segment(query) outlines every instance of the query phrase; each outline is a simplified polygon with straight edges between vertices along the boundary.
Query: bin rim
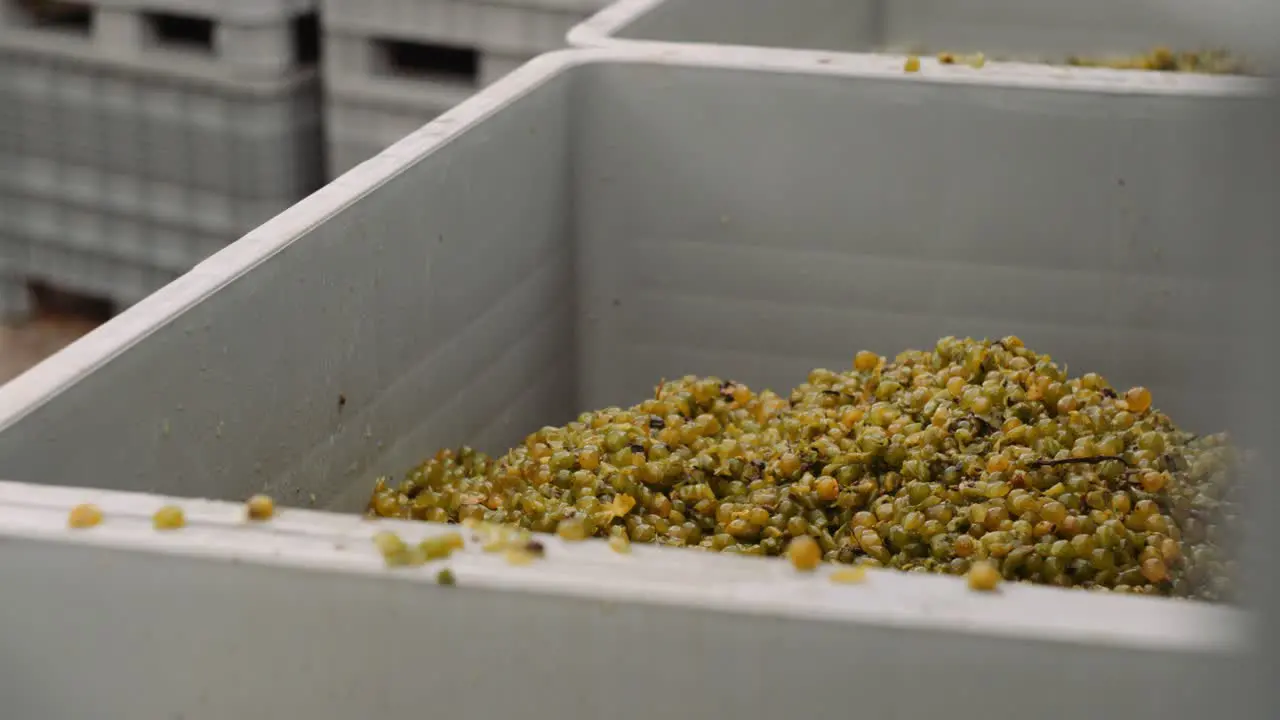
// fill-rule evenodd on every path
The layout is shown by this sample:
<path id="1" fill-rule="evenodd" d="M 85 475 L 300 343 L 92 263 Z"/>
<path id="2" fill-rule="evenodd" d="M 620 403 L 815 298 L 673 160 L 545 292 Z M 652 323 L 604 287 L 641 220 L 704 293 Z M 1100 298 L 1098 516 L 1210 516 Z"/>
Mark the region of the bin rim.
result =
<path id="1" fill-rule="evenodd" d="M 565 40 L 572 49 L 611 49 L 661 51 L 676 48 L 745 52 L 761 58 L 796 56 L 827 59 L 866 56 L 895 58 L 900 67 L 907 54 L 892 52 L 852 52 L 709 42 L 679 42 L 616 37 L 625 28 L 670 0 L 617 0 L 571 27 Z M 1265 5 L 1257 5 L 1257 0 L 1239 0 L 1245 5 L 1252 3 L 1257 7 L 1239 8 L 1239 12 L 1226 11 L 1216 5 L 1214 13 L 1195 0 L 1171 0 L 1164 12 L 1178 15 L 1207 29 L 1225 46 L 1249 48 L 1251 56 L 1274 61 L 1274 46 L 1269 36 L 1248 23 L 1249 11 L 1256 17 Z M 1254 81 L 1258 79 L 1233 76 L 1193 76 L 1189 74 L 1153 73 L 1148 71 L 1101 68 L 1072 68 L 1039 64 L 988 60 L 985 67 L 1011 66 L 1028 69 L 1086 71 L 1095 77 L 1112 76 L 1113 81 L 1122 78 L 1139 86 L 1150 82 L 1154 86 L 1185 85 L 1180 91 L 1198 94 L 1206 86 L 1223 85 L 1226 90 L 1242 81 Z M 1062 79 L 1061 73 L 1041 72 L 1042 80 Z M 929 58 L 922 58 L 925 72 L 930 68 Z"/>
<path id="2" fill-rule="evenodd" d="M 600 539 L 569 544 L 552 535 L 539 536 L 547 554 L 530 565 L 512 566 L 501 553 L 485 553 L 473 538 L 449 559 L 411 568 L 387 568 L 371 538 L 389 529 L 411 544 L 431 535 L 466 530 L 457 525 L 384 519 L 284 507 L 268 522 L 248 522 L 243 504 L 128 492 L 0 481 L 0 538 L 82 548 L 381 578 L 434 586 L 439 571 L 448 566 L 460 585 L 480 589 L 698 609 L 743 615 L 910 630 L 961 637 L 983 637 L 1019 643 L 1046 643 L 1228 657 L 1246 647 L 1252 619 L 1241 610 L 1201 602 L 1065 589 L 1022 583 L 1004 583 L 997 592 L 973 592 L 961 577 L 872 569 L 861 583 L 843 584 L 830 579 L 833 563 L 813 572 L 798 572 L 784 558 L 753 558 L 637 544 L 628 555 L 615 553 Z M 187 525 L 178 531 L 155 531 L 151 515 L 166 503 L 183 507 Z M 81 503 L 95 504 L 103 513 L 102 525 L 86 529 L 68 528 L 68 510 Z"/>

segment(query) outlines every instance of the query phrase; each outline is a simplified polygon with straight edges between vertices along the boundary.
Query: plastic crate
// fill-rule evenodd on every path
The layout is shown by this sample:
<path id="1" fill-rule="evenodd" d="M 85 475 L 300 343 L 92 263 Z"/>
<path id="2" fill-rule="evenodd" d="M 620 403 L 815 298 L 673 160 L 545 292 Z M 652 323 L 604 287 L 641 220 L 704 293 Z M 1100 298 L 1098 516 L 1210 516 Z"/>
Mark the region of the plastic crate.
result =
<path id="1" fill-rule="evenodd" d="M 530 9 L 583 14 L 589 14 L 597 11 L 609 4 L 609 0 L 460 0 L 471 4 L 502 6 Z"/>
<path id="2" fill-rule="evenodd" d="M 142 73 L 116 66 L 92 64 L 62 57 L 0 50 L 0 104 L 0 151 L 10 154 L 5 167 L 23 157 L 35 182 L 87 185 L 103 207 L 117 201 L 109 194 L 134 195 L 119 202 L 146 202 L 138 186 L 156 182 L 232 198 L 296 201 L 320 185 L 319 151 L 320 139 L 319 85 L 314 74 L 255 84 L 207 82 L 165 73 Z"/>
<path id="3" fill-rule="evenodd" d="M 570 31 L 569 43 L 581 47 L 686 43 L 846 52 L 982 52 L 992 58 L 1059 60 L 1072 56 L 1134 55 L 1158 46 L 1194 50 L 1217 44 L 1224 36 L 1222 30 L 1200 22 L 1203 12 L 1187 13 L 1193 3 L 1174 0 L 1087 0 L 1063 3 L 1046 0 L 737 0 L 619 0 Z M 1214 5 L 1214 13 L 1231 14 L 1231 8 Z"/>
<path id="4" fill-rule="evenodd" d="M 279 77 L 294 73 L 298 67 L 314 62 L 319 34 L 315 0 L 82 0 L 72 3 L 43 0 L 0 0 L 0 46 L 31 51 L 53 52 L 104 62 L 121 63 L 141 69 L 163 68 L 171 72 L 245 80 Z"/>
<path id="5" fill-rule="evenodd" d="M 0 267 L 0 321 L 18 320 L 29 316 L 32 307 L 30 294 L 23 275 L 11 267 L 7 266 Z"/>
<path id="6" fill-rule="evenodd" d="M 383 41 L 373 42 L 367 36 L 326 33 L 325 112 L 326 151 L 329 177 L 335 177 L 380 151 L 462 101 L 493 80 L 494 73 L 485 58 L 503 56 L 472 50 L 408 43 L 389 49 Z M 397 50 L 405 56 L 392 58 Z"/>
<path id="7" fill-rule="evenodd" d="M 66 252 L 82 252 L 104 262 L 87 265 L 115 275 L 94 279 L 92 290 L 119 288 L 106 294 L 114 299 L 136 298 L 135 273 L 182 272 L 323 184 L 323 153 L 318 74 L 314 68 L 296 67 L 276 77 L 247 77 L 206 57 L 198 67 L 160 63 L 161 57 L 107 52 L 86 38 L 54 36 L 62 45 L 36 42 L 53 30 L 6 27 L 0 30 L 0 192 L 20 200 L 16 212 L 0 217 L 0 228 L 34 246 L 50 244 Z M 136 271 L 114 272 L 112 263 L 137 265 Z M 24 272 L 21 259 L 14 271 Z"/>
<path id="8" fill-rule="evenodd" d="M 23 270 L 28 279 L 42 281 L 55 287 L 72 289 L 87 296 L 108 299 L 120 309 L 131 306 L 181 275 L 182 271 L 155 267 L 102 254 L 94 249 L 55 244 L 47 242 L 30 242 L 29 255 Z"/>
<path id="9" fill-rule="evenodd" d="M 61 240 L 54 242 L 0 226 L 0 288 L 5 294 L 0 297 L 0 320 L 24 318 L 32 308 L 28 287 L 31 282 L 38 282 L 84 295 L 110 301 L 119 309 L 127 308 L 182 274 L 184 268 L 162 268 L 101 253 L 97 247 Z M 0 206 L 13 199 L 0 195 Z"/>
<path id="10" fill-rule="evenodd" d="M 773 718 L 856 703 L 867 716 L 990 718 L 991 703 L 956 701 L 975 692 L 1012 708 L 1051 707 L 1053 717 L 1192 718 L 1221 710 L 1220 672 L 1234 671 L 1245 619 L 1228 608 L 1017 585 L 987 596 L 967 592 L 961 579 L 883 573 L 861 586 L 836 586 L 773 561 L 643 547 L 622 558 L 595 542 L 567 545 L 548 539 L 548 560 L 525 569 L 470 551 L 451 560 L 459 587 L 437 587 L 433 567 L 396 573 L 384 569 L 368 538 L 387 526 L 414 537 L 440 528 L 289 509 L 269 525 L 245 526 L 239 499 L 265 489 L 286 504 L 357 510 L 378 473 L 399 473 L 439 447 L 465 442 L 494 451 L 581 410 L 643 398 L 659 377 L 712 372 L 764 387 L 789 388 L 815 366 L 844 367 L 856 347 L 890 353 L 950 334 L 1017 335 L 1061 361 L 1154 389 L 1159 406 L 1193 428 L 1216 428 L 1236 415 L 1220 372 L 1229 284 L 1250 243 L 1272 246 L 1270 126 L 1235 122 L 1259 105 L 1252 85 L 1180 79 L 1171 87 L 1121 74 L 950 70 L 906 80 L 893 58 L 758 58 L 689 49 L 663 53 L 563 52 L 537 59 L 250 234 L 0 392 L 0 474 L 19 483 L 0 485 L 1 646 L 22 652 L 23 672 L 0 673 L 0 693 L 16 717 L 390 717 L 432 710 L 458 720 L 517 716 L 651 718 L 675 707 L 695 717 Z M 55 487 L 63 484 L 176 495 L 190 514 L 188 531 L 153 533 L 148 515 L 170 497 Z M 68 506 L 98 501 L 108 521 L 89 533 L 65 529 Z M 480 674 L 502 692 L 458 693 Z"/>
<path id="11" fill-rule="evenodd" d="M 0 186 L 0 195 L 10 200 L 16 211 L 0 218 L 0 228 L 32 244 L 47 244 L 85 251 L 148 267 L 182 273 L 290 205 L 285 201 L 269 202 L 211 203 L 204 206 L 202 217 L 158 218 L 100 208 L 57 193 L 48 194 Z M 179 191 L 157 195 L 180 204 L 186 199 Z"/>
<path id="12" fill-rule="evenodd" d="M 325 58 L 327 154 L 330 178 L 343 173 L 538 54 L 563 47 L 567 31 L 603 3 L 592 0 L 384 0 L 364 3 L 329 0 L 322 6 L 325 14 Z"/>
<path id="13" fill-rule="evenodd" d="M 528 60 L 486 53 L 480 57 L 474 74 L 464 80 L 435 77 L 398 77 L 373 73 L 364 79 L 330 77 L 327 86 L 325 110 L 325 127 L 329 176 L 336 177 L 394 143 L 467 98 L 479 88 L 491 84 Z"/>
<path id="14" fill-rule="evenodd" d="M 0 258 L 0 323 L 13 320 L 19 320 L 28 316 L 32 307 L 30 294 L 27 283 L 27 279 L 20 266 L 6 258 Z M 11 245 L 8 241 L 0 238 L 0 245 Z"/>
<path id="15" fill-rule="evenodd" d="M 26 244 L 18 238 L 9 235 L 0 224 L 0 322 L 24 318 L 31 308 L 31 299 L 28 291 L 27 280 L 23 271 L 27 250 Z M 0 192 L 0 222 L 18 211 L 19 207 L 14 199 Z"/>
<path id="16" fill-rule="evenodd" d="M 533 2 L 523 5 L 513 2 L 482 2 L 474 0 L 375 0 L 357 3 L 344 0 L 322 0 L 326 32 L 363 37 L 373 46 L 388 40 L 402 40 L 517 55 L 532 55 L 563 47 L 568 31 L 594 9 L 581 3 Z"/>

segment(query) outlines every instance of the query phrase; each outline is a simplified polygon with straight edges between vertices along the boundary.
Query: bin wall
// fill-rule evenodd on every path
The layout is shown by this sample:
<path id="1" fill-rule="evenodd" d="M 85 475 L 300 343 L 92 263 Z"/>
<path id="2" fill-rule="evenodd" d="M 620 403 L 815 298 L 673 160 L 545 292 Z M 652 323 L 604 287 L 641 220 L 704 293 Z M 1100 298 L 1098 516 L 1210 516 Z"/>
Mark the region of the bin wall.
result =
<path id="1" fill-rule="evenodd" d="M 1121 387 L 1143 383 L 1154 390 L 1162 408 L 1201 432 L 1223 427 L 1231 413 L 1202 374 L 1220 355 L 1227 331 L 1219 321 L 1228 260 L 1248 238 L 1265 237 L 1267 200 L 1247 179 L 1267 175 L 1244 139 L 1214 130 L 1259 100 L 1173 93 L 1079 92 L 1045 86 L 1034 88 L 898 81 L 896 77 L 837 79 L 825 76 L 758 76 L 742 72 L 607 65 L 584 70 L 575 191 L 581 288 L 579 335 L 584 408 L 635 401 L 659 378 L 691 373 L 728 374 L 741 381 L 787 390 L 814 367 L 845 368 L 859 347 L 890 355 L 907 348 L 928 348 L 943 335 L 1018 336 L 1079 374 L 1096 370 Z M 1205 185 L 1203 177 L 1228 178 L 1226 185 Z"/>

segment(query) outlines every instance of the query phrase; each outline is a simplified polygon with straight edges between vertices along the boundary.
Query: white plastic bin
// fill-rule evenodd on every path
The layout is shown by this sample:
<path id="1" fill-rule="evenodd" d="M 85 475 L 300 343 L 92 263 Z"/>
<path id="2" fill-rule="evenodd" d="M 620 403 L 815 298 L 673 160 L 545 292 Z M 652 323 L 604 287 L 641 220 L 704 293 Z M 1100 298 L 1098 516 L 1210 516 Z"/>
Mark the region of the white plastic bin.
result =
<path id="1" fill-rule="evenodd" d="M 1130 56 L 1162 45 L 1177 50 L 1200 50 L 1234 36 L 1221 26 L 1203 22 L 1203 13 L 1189 12 L 1196 3 L 1183 0 L 1084 0 L 1064 3 L 1051 0 L 751 0 L 619 0 L 570 31 L 569 43 L 577 47 L 640 46 L 685 43 L 841 52 L 981 52 L 991 58 L 1061 61 L 1070 56 Z M 1214 7 L 1223 14 L 1246 9 L 1238 3 Z"/>
<path id="2" fill-rule="evenodd" d="M 1199 718 L 1222 707 L 1218 673 L 1234 670 L 1246 625 L 1235 611 L 1191 603 L 1017 586 L 991 596 L 969 593 L 960 579 L 879 573 L 862 586 L 836 586 L 776 562 L 643 547 L 623 558 L 594 543 L 549 544 L 547 561 L 525 568 L 473 551 L 451 560 L 459 587 L 437 587 L 434 567 L 385 571 L 368 538 L 385 526 L 414 537 L 440 528 L 289 509 L 271 524 L 246 526 L 235 502 L 263 489 L 287 505 L 357 510 L 378 473 L 401 471 L 443 446 L 466 442 L 494 451 L 582 409 L 641 398 L 660 377 L 712 372 L 760 386 L 790 387 L 813 366 L 844 367 L 857 347 L 891 353 L 951 334 L 1016 335 L 1072 366 L 1152 387 L 1161 407 L 1194 429 L 1230 425 L 1221 378 L 1228 276 L 1250 243 L 1270 240 L 1272 163 L 1258 149 L 1271 129 L 1248 121 L 1260 103 L 1250 82 L 1136 83 L 1110 72 L 954 71 L 905 80 L 893 59 L 869 57 L 813 61 L 678 48 L 664 53 L 609 51 L 553 54 L 534 61 L 330 185 L 0 391 L 0 474 L 16 483 L 0 484 L 0 572 L 8 589 L 0 609 L 0 693 L 14 717 L 391 717 L 431 710 L 446 717 L 651 718 L 676 709 L 695 717 L 767 718 L 851 707 L 868 716 L 988 718 L 1006 708 L 1053 717 Z M 184 505 L 192 527 L 169 534 L 152 531 L 148 515 L 166 501 Z M 87 533 L 65 529 L 68 507 L 97 501 L 108 521 Z"/>

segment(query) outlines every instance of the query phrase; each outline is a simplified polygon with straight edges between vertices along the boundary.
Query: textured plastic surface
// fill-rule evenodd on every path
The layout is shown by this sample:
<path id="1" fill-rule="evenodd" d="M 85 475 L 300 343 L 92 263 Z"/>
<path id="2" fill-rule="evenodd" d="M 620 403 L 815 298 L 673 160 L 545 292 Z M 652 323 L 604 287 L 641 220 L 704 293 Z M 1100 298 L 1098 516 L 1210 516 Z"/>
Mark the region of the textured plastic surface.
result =
<path id="1" fill-rule="evenodd" d="M 1160 46 L 1194 50 L 1216 43 L 1224 34 L 1207 24 L 1194 22 L 1177 9 L 1193 3 L 1164 0 L 1084 0 L 1066 3 L 1049 0 L 749 0 L 619 0 L 572 30 L 568 41 L 575 46 L 590 47 L 658 43 L 691 43 L 848 52 L 917 49 L 925 51 L 983 52 L 992 57 L 1005 56 L 1054 59 L 1075 55 L 1129 55 Z M 1214 14 L 1230 14 L 1234 5 L 1213 4 Z"/>
<path id="2" fill-rule="evenodd" d="M 164 184 L 149 185 L 151 192 L 143 197 L 156 199 L 141 208 L 112 203 L 103 208 L 91 193 L 68 192 L 27 184 L 0 182 L 0 194 L 12 202 L 15 211 L 0 217 L 0 228 L 31 243 L 77 248 L 134 263 L 182 272 L 289 206 L 291 202 L 285 199 L 251 201 L 223 197 Z M 193 197 L 202 201 L 193 204 L 204 212 L 191 212 L 188 207 Z M 3 180 L 31 178 L 28 174 L 7 175 Z"/>
<path id="3" fill-rule="evenodd" d="M 523 64 L 529 58 L 516 58 L 494 53 L 481 53 L 474 82 L 463 82 L 421 77 L 401 77 L 372 71 L 363 77 L 347 77 L 337 74 L 326 77 L 325 110 L 325 128 L 329 177 L 336 177 L 381 151 L 472 95 L 477 89 L 491 84 Z M 332 50 L 341 50 L 346 44 L 335 43 Z M 332 52 L 330 57 L 341 56 Z"/>
<path id="4" fill-rule="evenodd" d="M 1 257 L 0 262 L 0 322 L 15 319 L 20 319 L 28 315 L 31 308 L 31 300 L 26 283 L 26 279 L 19 266 L 6 257 Z"/>
<path id="5" fill-rule="evenodd" d="M 32 274 L 52 272 L 77 283 L 67 289 L 97 292 L 115 287 L 108 295 L 122 301 L 141 298 L 135 274 L 180 273 L 317 188 L 323 180 L 318 78 L 312 73 L 294 75 L 271 84 L 251 85 L 208 81 L 59 54 L 18 50 L 0 45 L 0 195 L 10 199 L 9 210 L 0 216 L 1 242 L 20 243 L 39 250 L 34 257 L 18 253 L 15 271 Z M 78 259 L 75 271 L 51 261 L 41 270 L 32 264 L 41 256 L 69 252 Z M 110 275 L 92 277 L 90 267 Z"/>
<path id="6" fill-rule="evenodd" d="M 88 4 L 103 8 L 148 11 L 156 11 L 236 20 L 244 22 L 269 21 L 292 17 L 314 9 L 317 4 L 316 0 L 89 0 Z"/>
<path id="7" fill-rule="evenodd" d="M 22 210 L 22 215 L 4 215 L 0 224 L 0 271 L 0 315 L 16 318 L 30 310 L 30 299 L 25 288 L 30 281 L 40 281 L 61 289 L 113 301 L 120 309 L 129 306 L 179 276 L 199 259 L 189 256 L 193 250 L 186 238 L 169 246 L 140 247 L 150 237 L 112 236 L 119 242 L 104 252 L 102 237 L 81 232 L 96 227 L 109 231 L 116 228 L 82 223 L 88 213 L 69 211 L 61 224 L 55 215 L 46 215 L 47 224 L 42 233 L 12 222 L 13 218 L 32 219 L 31 210 L 37 208 L 46 213 L 55 209 L 22 196 L 13 196 L 0 192 L 0 207 L 15 207 Z M 203 258 L 228 244 L 222 239 L 203 247 Z M 121 255 L 123 249 L 131 249 L 144 260 Z M 67 228 L 68 234 L 59 234 L 56 230 L 59 226 Z M 127 237 L 134 245 L 126 248 L 123 241 Z"/>
<path id="8" fill-rule="evenodd" d="M 353 99 L 336 92 L 330 92 L 326 99 L 325 109 L 326 115 L 327 158 L 329 177 L 337 177 L 380 152 L 463 100 L 472 93 L 441 93 L 436 103 L 420 102 L 411 107 L 367 101 L 368 95 L 356 92 Z"/>
<path id="9" fill-rule="evenodd" d="M 0 322 L 13 319 L 19 319 L 27 315 L 31 307 L 24 270 L 27 248 L 26 244 L 8 234 L 0 226 Z M 18 201 L 0 193 L 0 219 L 18 210 Z"/>
<path id="10" fill-rule="evenodd" d="M 199 83 L 162 73 L 136 73 L 123 68 L 91 64 L 52 55 L 0 51 L 0 152 L 7 153 L 4 168 L 21 167 L 32 183 L 70 184 L 70 190 L 98 194 L 93 203 L 105 207 L 145 203 L 155 195 L 145 184 L 166 184 L 231 198 L 296 200 L 317 187 L 319 178 L 316 157 L 319 141 L 318 82 L 312 74 L 259 90 Z M 168 199 L 153 198 L 181 214 Z"/>
<path id="11" fill-rule="evenodd" d="M 660 377 L 714 372 L 760 386 L 791 387 L 813 366 L 844 367 L 856 347 L 891 352 L 951 334 L 1016 335 L 1072 365 L 1154 388 L 1158 405 L 1196 429 L 1216 429 L 1227 414 L 1213 384 L 1224 334 L 1224 270 L 1239 263 L 1229 240 L 1269 239 L 1268 159 L 1255 152 L 1270 136 L 1252 125 L 1224 135 L 1222 125 L 1258 104 L 1252 84 L 1183 78 L 1164 85 L 1109 72 L 947 68 L 905 82 L 893 58 L 834 58 L 827 62 L 673 48 L 662 53 L 561 53 L 536 60 L 265 225 L 0 392 L 0 473 L 8 479 L 236 499 L 263 488 L 285 502 L 354 510 L 379 472 L 398 472 L 439 447 L 466 441 L 492 451 L 585 408 L 634 401 Z M 1045 676 L 1054 678 L 1051 716 L 1161 718 L 1221 707 L 1206 686 L 1233 640 L 1221 611 L 1188 604 L 1019 587 L 995 598 L 966 595 L 958 579 L 884 576 L 855 597 L 766 561 L 741 575 L 734 559 L 640 549 L 633 567 L 585 561 L 608 554 L 592 543 L 538 568 L 509 568 L 495 558 L 460 559 L 457 596 L 430 585 L 430 572 L 384 577 L 364 542 L 373 528 L 356 519 L 304 513 L 269 534 L 232 526 L 234 506 L 208 505 L 191 534 L 155 535 L 144 524 L 161 497 L 100 498 L 114 519 L 98 534 L 67 535 L 64 509 L 93 492 L 6 485 L 0 563 L 15 592 L 3 605 L 2 642 L 36 661 L 0 674 L 21 710 L 56 716 L 147 717 L 158 714 L 341 717 L 403 713 L 431 696 L 443 714 L 488 720 L 534 706 L 549 716 L 648 718 L 675 704 L 695 715 L 763 718 L 850 702 L 876 716 L 991 718 L 990 704 L 956 702 L 962 691 L 987 687 L 1012 708 L 1043 707 Z M 510 692 L 456 693 L 466 677 Z M 102 652 L 128 646 L 131 663 L 105 663 Z M 78 683 L 90 667 L 107 696 Z M 90 597 L 97 612 L 75 612 Z"/>
<path id="12" fill-rule="evenodd" d="M 545 0 L 522 3 L 511 0 L 504 2 L 479 2 L 475 0 L 372 0 L 357 3 L 346 0 L 321 0 L 326 32 L 421 41 L 515 54 L 535 54 L 563 47 L 568 30 L 600 5 L 574 0 Z"/>
<path id="13" fill-rule="evenodd" d="M 137 302 L 179 276 L 186 268 L 161 267 L 122 259 L 91 248 L 58 245 L 53 243 L 36 241 L 29 244 L 29 254 L 24 269 L 27 278 L 46 282 L 56 287 L 111 300 L 119 307 L 126 307 Z"/>
<path id="14" fill-rule="evenodd" d="M 471 3 L 545 10 L 587 14 L 597 11 L 608 4 L 610 0 L 463 0 Z"/>
<path id="15" fill-rule="evenodd" d="M 89 7 L 89 14 L 77 22 L 50 23 L 37 20 L 43 14 L 28 9 L 41 4 L 39 0 L 0 0 L 0 47 L 84 57 L 99 63 L 119 63 L 142 68 L 161 66 L 170 73 L 245 82 L 289 75 L 307 63 L 299 22 L 316 11 L 314 0 L 91 0 L 80 4 Z M 67 16 L 66 10 L 52 10 L 56 15 Z"/>
<path id="16" fill-rule="evenodd" d="M 358 4 L 342 0 L 327 0 L 322 5 L 325 16 L 326 135 L 329 177 L 335 177 L 385 148 L 539 53 L 563 48 L 568 30 L 604 4 L 596 0 L 375 0 Z M 390 42 L 404 42 L 432 48 L 474 53 L 474 68 L 459 74 L 454 67 L 434 67 L 430 62 L 408 69 L 387 61 L 385 45 Z"/>

